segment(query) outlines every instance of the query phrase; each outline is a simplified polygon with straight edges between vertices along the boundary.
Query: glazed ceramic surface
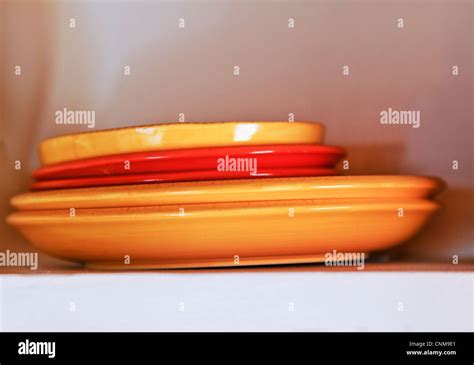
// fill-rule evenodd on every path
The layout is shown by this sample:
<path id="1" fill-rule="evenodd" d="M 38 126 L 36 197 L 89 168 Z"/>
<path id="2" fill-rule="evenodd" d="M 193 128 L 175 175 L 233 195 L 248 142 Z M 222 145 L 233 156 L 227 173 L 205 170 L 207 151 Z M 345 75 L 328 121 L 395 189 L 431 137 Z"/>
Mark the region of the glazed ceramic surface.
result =
<path id="1" fill-rule="evenodd" d="M 73 179 L 47 180 L 34 182 L 32 185 L 32 190 L 67 189 L 73 188 L 120 185 L 139 184 L 146 184 L 166 182 L 196 181 L 219 180 L 255 178 L 283 177 L 296 176 L 317 176 L 338 175 L 337 170 L 326 168 L 306 168 L 259 168 L 257 172 L 245 171 L 223 171 L 211 170 L 201 171 L 197 170 L 191 171 L 179 171 L 167 173 L 155 173 L 98 177 L 88 177 Z"/>
<path id="2" fill-rule="evenodd" d="M 224 146 L 253 145 L 282 144 L 319 144 L 323 143 L 324 130 L 321 124 L 309 122 L 232 122 L 210 123 L 187 123 L 178 123 L 150 125 L 98 131 L 60 136 L 48 139 L 42 142 L 39 147 L 40 157 L 43 165 L 47 165 L 95 157 L 138 152 Z"/>
<path id="3" fill-rule="evenodd" d="M 123 207 L 233 202 L 252 201 L 269 201 L 295 199 L 369 198 L 429 198 L 441 190 L 444 184 L 440 179 L 434 178 L 411 176 L 349 176 L 278 178 L 237 180 L 171 183 L 117 186 L 47 191 L 23 193 L 12 198 L 11 203 L 15 208 L 23 210 L 90 208 Z"/>
<path id="4" fill-rule="evenodd" d="M 39 168 L 33 172 L 33 177 L 38 180 L 59 179 L 98 176 L 139 174 L 157 172 L 191 171 L 196 170 L 216 170 L 224 162 L 236 162 L 236 159 L 255 159 L 256 166 L 260 169 L 278 168 L 317 167 L 333 167 L 346 154 L 342 148 L 320 145 L 264 145 L 262 146 L 242 146 L 156 151 L 107 156 L 68 162 Z"/>
<path id="5" fill-rule="evenodd" d="M 367 252 L 389 248 L 406 240 L 419 230 L 439 206 L 430 200 L 412 199 L 390 200 L 380 199 L 367 199 L 298 200 L 279 202 L 231 203 L 152 207 L 91 209 L 77 209 L 72 217 L 69 209 L 50 211 L 24 211 L 11 214 L 7 221 L 16 227 L 38 248 L 58 258 L 86 263 L 89 267 L 101 269 L 178 268 L 314 262 L 321 261 L 327 252 Z M 399 213 L 399 208 L 403 208 L 403 217 Z"/>

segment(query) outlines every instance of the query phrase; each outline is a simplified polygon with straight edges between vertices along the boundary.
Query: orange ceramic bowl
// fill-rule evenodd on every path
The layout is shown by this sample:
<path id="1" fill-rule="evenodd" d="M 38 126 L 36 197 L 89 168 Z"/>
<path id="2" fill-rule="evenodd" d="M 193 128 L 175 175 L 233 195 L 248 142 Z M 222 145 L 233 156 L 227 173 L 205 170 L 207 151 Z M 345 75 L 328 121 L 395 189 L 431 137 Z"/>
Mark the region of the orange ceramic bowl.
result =
<path id="1" fill-rule="evenodd" d="M 333 168 L 345 154 L 345 150 L 339 147 L 323 145 L 296 145 L 270 145 L 248 146 L 215 147 L 159 151 L 151 151 L 107 156 L 67 162 L 39 168 L 32 173 L 33 178 L 40 181 L 45 180 L 52 180 L 93 177 L 118 176 L 136 174 L 165 173 L 191 171 L 218 170 L 219 161 L 232 160 L 243 161 L 254 160 L 255 166 L 258 170 L 308 168 Z"/>
<path id="2" fill-rule="evenodd" d="M 412 176 L 341 176 L 319 177 L 302 177 L 212 181 L 169 183 L 142 185 L 133 185 L 72 189 L 38 192 L 29 192 L 18 195 L 11 199 L 11 204 L 18 210 L 37 210 L 83 208 L 97 208 L 194 204 L 205 203 L 218 203 L 252 201 L 268 201 L 345 198 L 349 199 L 358 198 L 389 198 L 393 199 L 416 198 L 429 198 L 441 190 L 444 184 L 440 179 L 435 178 Z"/>
<path id="3" fill-rule="evenodd" d="M 44 190 L 68 189 L 92 187 L 151 184 L 162 183 L 178 182 L 217 181 L 243 179 L 263 179 L 275 177 L 298 177 L 338 175 L 338 171 L 333 168 L 317 168 L 309 167 L 297 168 L 258 168 L 255 172 L 249 171 L 231 171 L 205 170 L 179 171 L 159 173 L 119 175 L 115 176 L 91 177 L 52 180 L 35 181 L 31 186 L 31 190 L 39 191 Z"/>
<path id="4" fill-rule="evenodd" d="M 8 222 L 18 228 L 37 248 L 58 258 L 85 263 L 89 268 L 122 270 L 131 269 L 179 268 L 280 264 L 322 262 L 331 252 L 368 252 L 390 248 L 408 239 L 421 229 L 438 207 L 435 202 L 421 199 L 344 199 L 294 200 L 275 202 L 250 202 L 151 207 L 90 209 L 76 209 L 72 216 L 69 209 L 42 211 L 23 211 L 10 214 Z"/>

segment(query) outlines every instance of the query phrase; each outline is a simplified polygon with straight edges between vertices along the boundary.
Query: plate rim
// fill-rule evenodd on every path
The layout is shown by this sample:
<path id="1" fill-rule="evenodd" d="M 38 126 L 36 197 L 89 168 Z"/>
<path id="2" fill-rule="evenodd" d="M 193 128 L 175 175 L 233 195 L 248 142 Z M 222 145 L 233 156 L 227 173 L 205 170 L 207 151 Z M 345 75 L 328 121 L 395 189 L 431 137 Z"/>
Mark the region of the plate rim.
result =
<path id="1" fill-rule="evenodd" d="M 207 202 L 239 201 L 234 197 L 232 201 L 227 196 L 231 193 L 238 196 L 253 194 L 258 195 L 253 201 L 268 200 L 271 195 L 275 196 L 281 194 L 281 187 L 287 191 L 321 191 L 325 189 L 345 189 L 345 191 L 354 191 L 354 196 L 359 191 L 370 189 L 376 191 L 375 197 L 387 192 L 386 197 L 392 189 L 416 190 L 426 190 L 424 195 L 419 197 L 430 198 L 442 191 L 445 187 L 444 181 L 435 177 L 404 175 L 359 175 L 351 176 L 290 177 L 257 179 L 217 180 L 209 181 L 145 184 L 66 189 L 25 192 L 11 197 L 10 204 L 15 208 L 21 211 L 28 210 L 44 210 L 51 206 L 61 209 L 66 207 L 95 208 L 161 205 L 176 205 L 203 201 L 208 196 L 214 197 Z M 378 186 L 367 187 L 366 184 L 374 184 L 380 179 L 389 181 L 394 187 L 388 187 L 382 188 Z M 401 187 L 400 182 L 404 182 L 408 187 Z M 285 200 L 272 198 L 273 201 Z M 347 184 L 338 187 L 337 184 Z M 266 196 L 261 196 L 263 190 Z M 166 203 L 157 203 L 162 200 Z"/>

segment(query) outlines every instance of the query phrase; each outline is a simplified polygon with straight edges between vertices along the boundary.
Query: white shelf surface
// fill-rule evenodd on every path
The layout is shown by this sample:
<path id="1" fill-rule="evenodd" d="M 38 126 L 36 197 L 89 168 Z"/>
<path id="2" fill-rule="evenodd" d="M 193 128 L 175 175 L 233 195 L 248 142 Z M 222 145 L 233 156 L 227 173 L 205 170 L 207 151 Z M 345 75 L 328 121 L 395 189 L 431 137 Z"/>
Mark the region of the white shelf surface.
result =
<path id="1" fill-rule="evenodd" d="M 472 272 L 330 272 L 244 272 L 223 270 L 212 272 L 164 272 L 97 274 L 88 273 L 69 275 L 48 274 L 0 276 L 0 330 L 5 331 L 473 331 L 474 305 L 474 277 Z"/>

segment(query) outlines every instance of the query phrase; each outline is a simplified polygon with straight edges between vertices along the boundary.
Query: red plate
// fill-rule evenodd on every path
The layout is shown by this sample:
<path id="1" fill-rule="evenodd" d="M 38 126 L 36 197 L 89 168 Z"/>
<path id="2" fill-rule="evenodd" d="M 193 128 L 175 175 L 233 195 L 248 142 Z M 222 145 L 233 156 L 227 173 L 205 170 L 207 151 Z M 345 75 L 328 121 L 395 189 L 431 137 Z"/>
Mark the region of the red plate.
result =
<path id="1" fill-rule="evenodd" d="M 258 169 L 314 167 L 333 167 L 346 154 L 342 148 L 322 145 L 265 145 L 263 146 L 239 146 L 160 151 L 115 155 L 74 161 L 40 168 L 33 172 L 33 177 L 38 180 L 60 179 L 116 175 L 122 175 L 182 171 L 207 170 L 216 170 L 218 159 L 227 157 L 232 158 L 256 158 Z"/>
<path id="2" fill-rule="evenodd" d="M 313 176 L 338 175 L 337 170 L 329 168 L 309 168 L 305 167 L 291 168 L 279 168 L 267 169 L 258 167 L 257 173 L 252 173 L 248 171 L 220 171 L 214 170 L 173 172 L 111 176 L 99 177 L 89 177 L 72 179 L 47 180 L 34 182 L 32 186 L 32 190 L 39 190 L 62 189 L 101 186 L 138 184 L 150 183 L 171 182 L 214 180 L 240 179 L 251 178 L 282 177 Z"/>

